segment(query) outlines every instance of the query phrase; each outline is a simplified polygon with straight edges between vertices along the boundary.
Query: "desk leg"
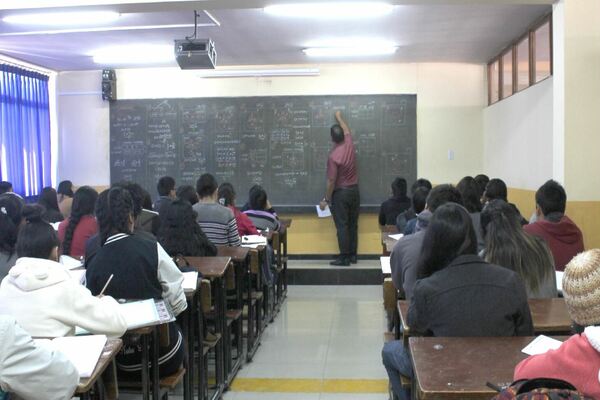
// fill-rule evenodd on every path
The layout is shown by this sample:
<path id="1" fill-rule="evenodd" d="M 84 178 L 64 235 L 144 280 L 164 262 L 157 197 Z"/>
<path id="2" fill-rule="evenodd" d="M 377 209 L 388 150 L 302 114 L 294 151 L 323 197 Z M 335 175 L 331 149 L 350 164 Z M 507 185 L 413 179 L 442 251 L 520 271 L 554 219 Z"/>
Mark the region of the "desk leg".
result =
<path id="1" fill-rule="evenodd" d="M 150 378 L 149 369 L 149 358 L 150 347 L 148 335 L 145 334 L 141 336 L 142 349 L 141 360 L 142 390 L 143 400 L 150 400 L 150 387 L 149 376 Z"/>
<path id="2" fill-rule="evenodd" d="M 288 277 L 287 275 L 288 271 L 287 258 L 288 254 L 287 243 L 287 227 L 282 237 L 283 247 L 283 268 L 282 272 L 283 276 L 283 298 L 287 297 L 288 283 Z"/>
<path id="3" fill-rule="evenodd" d="M 225 360 L 226 350 L 225 341 L 226 328 L 225 311 L 226 301 L 225 294 L 224 279 L 220 278 L 215 278 L 216 290 L 216 300 L 215 304 L 216 310 L 216 328 L 221 337 L 217 346 L 216 363 L 216 367 L 217 389 L 219 393 L 223 393 L 225 386 Z"/>
<path id="4" fill-rule="evenodd" d="M 197 364 L 198 376 L 198 399 L 202 400 L 206 399 L 208 390 L 207 373 L 208 368 L 205 362 L 204 353 L 204 330 L 202 309 L 200 303 L 201 293 L 197 293 L 194 300 L 195 308 L 195 323 L 196 331 L 198 334 L 196 340 L 198 344 L 198 360 Z"/>
<path id="5" fill-rule="evenodd" d="M 188 304 L 188 306 L 184 313 L 182 321 L 183 329 L 183 333 L 186 340 L 187 356 L 187 361 L 185 365 L 186 369 L 183 386 L 184 390 L 184 400 L 191 400 L 194 394 L 193 387 L 193 381 L 194 349 L 194 340 L 193 336 L 194 326 L 192 322 L 194 314 L 194 296 Z"/>
<path id="6" fill-rule="evenodd" d="M 159 331 L 158 326 L 154 326 L 152 333 L 152 383 L 152 396 L 153 400 L 159 400 L 160 394 L 160 388 L 159 361 Z"/>

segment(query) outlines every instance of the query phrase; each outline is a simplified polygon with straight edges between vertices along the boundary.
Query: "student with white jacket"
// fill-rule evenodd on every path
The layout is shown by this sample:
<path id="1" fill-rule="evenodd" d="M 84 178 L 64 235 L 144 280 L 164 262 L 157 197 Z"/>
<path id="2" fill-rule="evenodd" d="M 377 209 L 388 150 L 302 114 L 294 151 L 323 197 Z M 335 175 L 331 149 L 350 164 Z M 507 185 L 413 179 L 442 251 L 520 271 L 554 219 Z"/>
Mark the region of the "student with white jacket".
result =
<path id="1" fill-rule="evenodd" d="M 11 393 L 25 400 L 43 399 L 48 400 L 63 400 L 71 398 L 79 382 L 79 374 L 74 365 L 61 353 L 37 346 L 29 334 L 22 329 L 11 316 L 0 315 L 0 373 L 0 399 L 6 393 Z"/>
<path id="2" fill-rule="evenodd" d="M 32 336 L 56 337 L 74 334 L 76 325 L 92 333 L 116 337 L 122 336 L 127 328 L 126 322 L 119 309 L 119 305 L 112 297 L 106 296 L 100 298 L 92 296 L 88 289 L 72 278 L 70 272 L 57 262 L 59 242 L 55 230 L 47 223 L 41 219 L 41 214 L 37 206 L 24 206 L 23 215 L 27 222 L 20 230 L 17 241 L 16 250 L 19 257 L 0 285 L 0 314 L 7 314 L 15 317 L 19 324 Z"/>

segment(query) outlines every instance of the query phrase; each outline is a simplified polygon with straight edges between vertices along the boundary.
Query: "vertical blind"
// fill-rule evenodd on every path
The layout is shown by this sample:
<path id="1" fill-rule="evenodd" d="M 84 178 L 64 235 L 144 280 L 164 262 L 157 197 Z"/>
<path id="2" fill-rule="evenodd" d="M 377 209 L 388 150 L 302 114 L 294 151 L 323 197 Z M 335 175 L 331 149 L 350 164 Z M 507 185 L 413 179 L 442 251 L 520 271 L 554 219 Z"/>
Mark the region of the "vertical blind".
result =
<path id="1" fill-rule="evenodd" d="M 43 187 L 51 185 L 51 159 L 49 99 L 48 88 L 48 76 L 24 69 L 9 65 L 0 64 L 0 175 L 3 180 L 12 182 L 14 191 L 24 196 L 38 195 Z"/>

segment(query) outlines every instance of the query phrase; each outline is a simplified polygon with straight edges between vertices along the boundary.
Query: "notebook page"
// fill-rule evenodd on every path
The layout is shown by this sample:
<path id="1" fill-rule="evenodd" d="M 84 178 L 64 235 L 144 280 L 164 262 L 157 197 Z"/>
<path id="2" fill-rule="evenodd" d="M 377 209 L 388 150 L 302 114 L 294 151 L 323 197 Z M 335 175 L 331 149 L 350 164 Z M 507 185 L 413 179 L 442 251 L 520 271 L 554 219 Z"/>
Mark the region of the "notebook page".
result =
<path id="1" fill-rule="evenodd" d="M 120 304 L 120 310 L 127 322 L 128 329 L 133 329 L 158 323 L 160 319 L 153 299 L 147 299 L 149 300 L 138 301 Z"/>

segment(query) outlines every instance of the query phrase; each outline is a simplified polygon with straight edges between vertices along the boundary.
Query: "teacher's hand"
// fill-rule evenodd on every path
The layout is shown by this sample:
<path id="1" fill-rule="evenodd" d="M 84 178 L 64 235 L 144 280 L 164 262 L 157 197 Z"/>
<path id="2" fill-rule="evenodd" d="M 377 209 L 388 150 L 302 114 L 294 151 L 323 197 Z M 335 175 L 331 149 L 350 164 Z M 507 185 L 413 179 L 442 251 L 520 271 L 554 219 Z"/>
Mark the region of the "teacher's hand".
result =
<path id="1" fill-rule="evenodd" d="M 321 200 L 319 204 L 319 208 L 322 210 L 325 210 L 328 204 L 325 200 Z"/>

